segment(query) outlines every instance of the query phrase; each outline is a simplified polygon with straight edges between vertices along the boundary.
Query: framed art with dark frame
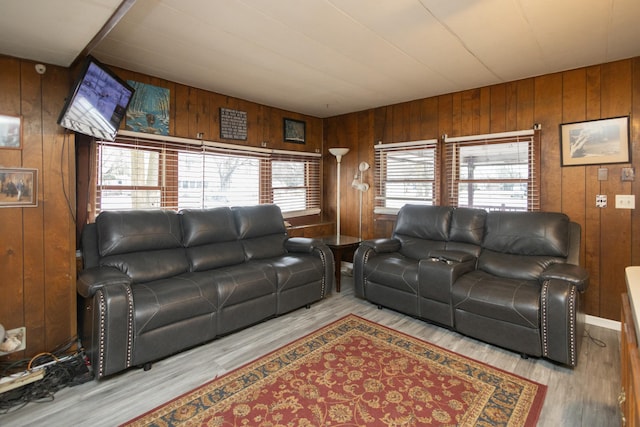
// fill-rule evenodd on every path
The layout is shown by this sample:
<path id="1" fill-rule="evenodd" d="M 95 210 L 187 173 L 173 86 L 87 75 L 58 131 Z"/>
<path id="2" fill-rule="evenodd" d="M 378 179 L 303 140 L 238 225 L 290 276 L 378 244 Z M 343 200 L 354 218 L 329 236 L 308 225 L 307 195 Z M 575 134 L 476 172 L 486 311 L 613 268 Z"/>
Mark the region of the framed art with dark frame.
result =
<path id="1" fill-rule="evenodd" d="M 283 129 L 284 141 L 302 144 L 305 144 L 306 140 L 306 136 L 305 132 L 306 122 L 292 119 L 284 118 L 283 121 Z"/>
<path id="2" fill-rule="evenodd" d="M 596 165 L 614 163 L 631 163 L 629 140 L 629 116 L 560 124 L 561 162 L 562 166 Z"/>
<path id="3" fill-rule="evenodd" d="M 4 115 L 0 115 L 0 148 L 16 149 L 20 149 L 22 137 L 21 132 L 21 120 L 20 116 Z"/>
<path id="4" fill-rule="evenodd" d="M 33 207 L 37 206 L 37 198 L 38 170 L 26 168 L 0 168 L 0 208 L 5 207 Z"/>

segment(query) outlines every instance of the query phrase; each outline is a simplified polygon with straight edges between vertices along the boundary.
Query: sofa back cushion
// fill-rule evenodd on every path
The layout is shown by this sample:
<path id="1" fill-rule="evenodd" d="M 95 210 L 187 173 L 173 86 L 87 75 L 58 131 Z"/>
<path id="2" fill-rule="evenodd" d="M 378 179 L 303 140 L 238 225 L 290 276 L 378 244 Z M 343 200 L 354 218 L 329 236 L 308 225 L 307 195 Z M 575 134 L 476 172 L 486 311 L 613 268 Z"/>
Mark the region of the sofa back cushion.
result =
<path id="1" fill-rule="evenodd" d="M 569 219 L 565 214 L 549 212 L 502 212 L 494 211 L 488 213 L 486 223 L 486 234 L 483 243 L 483 249 L 478 264 L 478 268 L 499 276 L 526 279 L 537 279 L 542 271 L 550 264 L 560 262 L 565 262 L 568 255 L 569 245 Z"/>
<path id="2" fill-rule="evenodd" d="M 393 233 L 393 237 L 401 241 L 401 247 L 400 252 L 405 256 L 415 259 L 420 259 L 428 257 L 429 253 L 435 250 L 440 250 L 444 249 L 448 238 L 453 208 L 441 206 L 435 206 L 415 205 L 407 204 L 399 210 L 395 227 Z"/>
<path id="3" fill-rule="evenodd" d="M 234 215 L 236 230 L 241 241 L 244 251 L 246 259 L 263 259 L 282 255 L 286 253 L 284 242 L 288 237 L 280 208 L 276 205 L 270 204 L 264 204 L 255 206 L 237 207 L 231 208 Z"/>
<path id="4" fill-rule="evenodd" d="M 182 222 L 183 232 L 183 242 L 192 271 L 202 271 L 244 262 L 245 256 L 242 245 L 238 238 L 232 211 L 227 207 L 209 209 L 190 209 L 182 210 L 179 214 Z"/>
<path id="5" fill-rule="evenodd" d="M 477 257 L 480 252 L 482 242 L 484 237 L 487 213 L 484 209 L 464 208 L 455 208 L 452 213 L 449 235 L 449 240 L 446 246 L 447 250 L 463 251 L 471 254 Z"/>
<path id="6" fill-rule="evenodd" d="M 172 276 L 188 271 L 188 263 L 182 245 L 182 233 L 178 216 L 175 211 L 163 210 L 134 210 L 130 211 L 104 211 L 96 219 L 97 238 L 101 265 L 116 267 L 130 276 L 134 282 L 145 282 Z"/>

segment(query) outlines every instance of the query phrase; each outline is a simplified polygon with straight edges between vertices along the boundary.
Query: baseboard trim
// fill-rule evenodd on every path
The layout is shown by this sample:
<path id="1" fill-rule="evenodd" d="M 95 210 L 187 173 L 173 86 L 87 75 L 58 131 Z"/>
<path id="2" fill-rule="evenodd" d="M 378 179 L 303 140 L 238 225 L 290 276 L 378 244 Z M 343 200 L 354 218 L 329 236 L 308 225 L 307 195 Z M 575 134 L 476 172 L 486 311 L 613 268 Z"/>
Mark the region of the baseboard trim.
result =
<path id="1" fill-rule="evenodd" d="M 621 329 L 621 322 L 595 316 L 589 315 L 585 315 L 585 323 L 590 325 L 602 327 L 609 329 L 620 331 Z"/>

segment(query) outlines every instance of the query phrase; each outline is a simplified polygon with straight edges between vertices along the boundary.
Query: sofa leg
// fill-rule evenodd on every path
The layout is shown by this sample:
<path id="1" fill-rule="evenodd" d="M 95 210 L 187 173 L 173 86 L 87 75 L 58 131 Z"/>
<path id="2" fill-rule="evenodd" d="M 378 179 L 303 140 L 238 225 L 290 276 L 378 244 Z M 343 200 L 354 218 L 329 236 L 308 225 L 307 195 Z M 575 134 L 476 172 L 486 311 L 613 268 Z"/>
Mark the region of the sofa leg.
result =
<path id="1" fill-rule="evenodd" d="M 527 360 L 525 359 L 529 359 L 529 356 L 526 354 L 522 353 L 521 356 L 521 358 Z"/>
<path id="2" fill-rule="evenodd" d="M 142 367 L 144 371 L 149 371 L 152 367 L 152 363 L 150 362 L 148 362 L 144 364 L 143 363 Z"/>
<path id="3" fill-rule="evenodd" d="M 380 305 L 377 305 L 377 307 L 380 311 L 381 310 L 384 308 Z"/>
<path id="4" fill-rule="evenodd" d="M 311 304 L 306 304 L 305 307 L 306 309 L 310 309 L 311 308 Z"/>

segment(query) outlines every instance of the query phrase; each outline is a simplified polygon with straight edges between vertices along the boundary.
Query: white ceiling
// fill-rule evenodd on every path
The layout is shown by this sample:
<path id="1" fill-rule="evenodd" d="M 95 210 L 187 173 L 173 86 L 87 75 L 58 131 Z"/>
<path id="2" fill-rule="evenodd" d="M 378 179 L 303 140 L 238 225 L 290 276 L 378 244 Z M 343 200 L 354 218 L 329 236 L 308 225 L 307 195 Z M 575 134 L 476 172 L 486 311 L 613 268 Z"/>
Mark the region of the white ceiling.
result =
<path id="1" fill-rule="evenodd" d="M 91 53 L 105 63 L 211 91 L 318 117 L 325 117 L 611 61 L 640 56 L 640 0 L 135 0 L 134 5 Z M 2 0 L 0 19 L 0 53 L 68 67 L 96 35 L 121 3 L 117 0 Z"/>

